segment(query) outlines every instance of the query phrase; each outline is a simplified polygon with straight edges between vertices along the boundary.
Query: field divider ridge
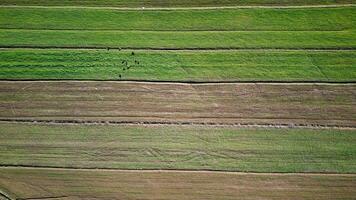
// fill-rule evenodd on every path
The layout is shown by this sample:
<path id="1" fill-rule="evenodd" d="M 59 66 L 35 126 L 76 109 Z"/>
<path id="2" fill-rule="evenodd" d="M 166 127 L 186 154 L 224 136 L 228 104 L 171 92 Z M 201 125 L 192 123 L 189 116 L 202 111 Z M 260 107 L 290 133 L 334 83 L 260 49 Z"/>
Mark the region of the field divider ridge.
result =
<path id="1" fill-rule="evenodd" d="M 340 47 L 332 48 L 328 47 L 322 48 L 314 48 L 316 47 L 308 48 L 276 48 L 278 47 L 272 48 L 268 47 L 270 48 L 257 47 L 259 48 L 251 47 L 222 47 L 212 48 L 208 47 L 204 48 L 200 47 L 183 47 L 179 48 L 173 47 L 123 47 L 101 46 L 43 46 L 21 45 L 0 45 L 0 49 L 77 49 L 79 50 L 83 49 L 91 50 L 89 49 L 95 50 L 99 49 L 122 50 L 172 50 L 176 51 L 191 50 L 197 51 L 202 50 L 215 50 L 213 51 L 222 50 L 309 50 L 328 51 L 332 50 L 337 51 L 352 50 L 356 50 L 356 48 L 354 47 Z"/>
<path id="2" fill-rule="evenodd" d="M 18 169 L 16 168 L 28 169 L 54 170 L 78 171 L 99 171 L 118 172 L 135 173 L 139 172 L 140 173 L 155 173 L 153 172 L 162 173 L 169 173 L 173 172 L 178 173 L 209 173 L 232 174 L 238 174 L 242 175 L 246 174 L 255 175 L 303 175 L 307 176 L 312 175 L 340 176 L 355 176 L 356 178 L 356 173 L 343 173 L 321 172 L 264 172 L 244 171 L 222 170 L 217 170 L 203 169 L 205 170 L 197 169 L 131 169 L 109 168 L 100 168 L 78 167 L 70 167 L 48 166 L 22 165 L 12 165 L 0 164 L 0 168 L 7 169 Z"/>
<path id="3" fill-rule="evenodd" d="M 278 124 L 266 123 L 226 123 L 204 122 L 178 121 L 126 121 L 104 120 L 54 120 L 32 119 L 18 119 L 4 118 L 0 118 L 0 123 L 13 123 L 36 124 L 43 124 L 66 125 L 131 125 L 154 126 L 194 126 L 217 127 L 225 127 L 248 128 L 270 128 L 289 129 L 293 128 L 302 129 L 329 129 L 352 130 L 356 130 L 356 126 L 347 126 L 343 125 L 331 124 L 326 125 L 320 124 L 290 124 L 282 123 Z"/>
<path id="4" fill-rule="evenodd" d="M 201 7 L 121 7 L 99 6 L 30 6 L 8 5 L 0 5 L 0 7 L 7 8 L 38 8 L 45 9 L 49 8 L 62 9 L 85 9 L 108 10 L 132 10 L 136 11 L 153 10 L 205 10 L 228 9 L 251 9 L 255 8 L 272 9 L 277 9 L 300 8 L 327 8 L 348 7 L 352 7 L 356 6 L 356 4 L 332 4 L 328 5 L 291 5 L 287 6 L 287 5 L 284 6 L 280 5 L 276 6 L 270 5 L 266 5 L 244 6 L 219 6 L 213 7 L 215 6 Z"/>
<path id="5" fill-rule="evenodd" d="M 326 81 L 317 80 L 313 81 L 314 80 L 298 81 L 299 80 L 294 81 L 264 80 L 251 80 L 221 81 L 202 81 L 186 80 L 182 81 L 156 80 L 150 80 L 130 79 L 126 80 L 114 79 L 0 79 L 0 82 L 106 82 L 119 83 L 152 84 L 173 84 L 196 85 L 209 85 L 232 84 L 260 84 L 293 85 L 352 85 L 356 84 L 356 81 L 332 81 L 328 80 Z"/>
<path id="6" fill-rule="evenodd" d="M 19 27 L 15 28 L 7 27 L 0 27 L 0 30 L 16 30 L 23 31 L 21 30 L 32 31 L 86 31 L 91 32 L 89 31 L 96 32 L 103 31 L 107 32 L 111 31 L 116 32 L 344 32 L 349 30 L 347 29 L 332 29 L 314 30 L 308 29 L 286 30 L 264 29 L 246 29 L 242 30 L 236 29 L 238 30 L 220 29 L 112 29 L 107 29 L 99 28 L 101 29 L 87 28 L 23 28 Z"/>

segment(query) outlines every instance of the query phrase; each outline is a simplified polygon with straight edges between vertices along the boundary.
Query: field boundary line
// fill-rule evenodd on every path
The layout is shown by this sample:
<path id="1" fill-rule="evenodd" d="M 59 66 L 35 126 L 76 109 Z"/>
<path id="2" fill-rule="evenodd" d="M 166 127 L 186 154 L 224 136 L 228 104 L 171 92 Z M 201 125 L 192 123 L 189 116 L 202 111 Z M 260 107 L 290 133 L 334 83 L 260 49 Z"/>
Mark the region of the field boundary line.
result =
<path id="1" fill-rule="evenodd" d="M 221 50 L 314 50 L 323 51 L 321 50 L 327 51 L 334 50 L 332 51 L 356 50 L 356 47 L 348 47 L 328 48 L 330 47 L 322 48 L 276 48 L 269 48 L 257 47 L 259 48 L 251 47 L 223 47 L 213 48 L 209 47 L 205 48 L 199 47 L 185 47 L 179 48 L 175 47 L 123 47 L 101 46 L 48 46 L 43 46 L 21 45 L 0 45 L 0 49 L 72 49 L 85 50 L 87 49 L 98 50 L 102 49 L 107 50 L 169 50 L 173 51 L 192 50 L 196 51 L 205 50 L 216 50 L 214 51 Z"/>
<path id="2" fill-rule="evenodd" d="M 262 80 L 258 81 L 249 80 L 243 81 L 244 80 L 228 81 L 195 81 L 191 80 L 183 81 L 156 80 L 139 80 L 131 79 L 127 80 L 123 79 L 122 80 L 116 79 L 0 79 L 0 83 L 3 82 L 36 82 L 40 83 L 59 82 L 57 83 L 64 82 L 98 82 L 119 83 L 123 83 L 146 84 L 155 84 L 178 85 L 254 85 L 258 84 L 267 85 L 356 85 L 356 81 L 315 81 L 291 81 L 269 80 L 265 80 L 267 81 Z"/>
<path id="3" fill-rule="evenodd" d="M 47 166 L 21 165 L 12 165 L 0 164 L 0 169 L 18 169 L 41 170 L 52 170 L 75 171 L 89 171 L 114 172 L 137 173 L 173 173 L 171 172 L 180 173 L 215 173 L 225 174 L 248 175 L 282 175 L 280 176 L 289 175 L 298 175 L 311 176 L 316 175 L 316 176 L 320 175 L 327 176 L 349 176 L 356 177 L 356 173 L 345 173 L 323 172 L 267 172 L 245 171 L 219 170 L 215 170 L 203 169 L 205 170 L 197 169 L 131 169 L 109 168 L 93 168 L 69 167 Z"/>
<path id="4" fill-rule="evenodd" d="M 342 50 L 338 49 L 277 49 L 273 48 L 269 49 L 268 48 L 260 49 L 207 49 L 196 50 L 192 49 L 180 49 L 176 50 L 162 49 L 131 49 L 113 48 L 109 48 L 109 50 L 116 51 L 130 51 L 134 50 L 140 52 L 158 51 L 167 52 L 192 52 L 196 51 L 201 52 L 225 52 L 230 52 L 235 51 L 239 52 L 250 51 L 256 52 L 257 51 L 263 52 L 267 51 L 278 52 L 304 52 L 302 51 L 311 52 L 338 52 L 347 51 L 356 52 L 356 48 L 354 49 L 346 49 Z M 10 48 L 3 47 L 2 48 L 0 44 L 0 51 L 3 50 L 22 49 L 41 50 L 45 51 L 46 50 L 56 50 L 58 51 L 63 50 L 63 51 L 67 50 L 71 50 L 76 51 L 74 50 L 93 51 L 101 50 L 103 51 L 107 51 L 107 48 L 97 49 L 84 49 L 78 48 L 74 49 L 56 48 L 35 48 L 29 47 L 23 48 L 19 47 L 14 48 L 10 47 Z"/>
<path id="5" fill-rule="evenodd" d="M 0 30 L 5 31 L 13 30 L 16 31 L 71 31 L 75 31 L 98 32 L 173 32 L 171 33 L 178 32 L 342 32 L 349 31 L 349 29 L 329 29 L 317 30 L 307 29 L 284 30 L 262 29 L 244 29 L 246 30 L 238 29 L 234 30 L 230 29 L 179 29 L 117 29 L 111 28 L 113 29 L 108 29 L 80 28 L 20 28 L 4 27 L 0 27 Z"/>
<path id="6" fill-rule="evenodd" d="M 48 6 L 37 6 L 5 5 L 0 5 L 0 8 L 27 8 L 50 9 L 86 9 L 107 10 L 118 10 L 145 11 L 145 10 L 149 11 L 156 10 L 160 11 L 171 10 L 206 10 L 229 9 L 283 9 L 287 9 L 310 8 L 327 8 L 350 7 L 355 7 L 356 4 L 331 4 L 329 5 L 284 5 L 286 6 L 280 5 L 270 5 L 238 6 L 218 6 L 196 7 L 125 7 L 103 6 Z"/>
<path id="7" fill-rule="evenodd" d="M 74 119 L 66 120 L 54 120 L 32 119 L 21 119 L 1 118 L 0 123 L 12 123 L 33 124 L 56 125 L 120 125 L 143 126 L 191 126 L 214 127 L 219 127 L 250 128 L 265 128 L 288 129 L 327 129 L 350 130 L 356 130 L 356 126 L 337 125 L 317 124 L 289 124 L 283 123 L 279 124 L 265 123 L 224 123 L 208 122 L 176 121 L 126 121 L 104 120 L 72 120 Z"/>

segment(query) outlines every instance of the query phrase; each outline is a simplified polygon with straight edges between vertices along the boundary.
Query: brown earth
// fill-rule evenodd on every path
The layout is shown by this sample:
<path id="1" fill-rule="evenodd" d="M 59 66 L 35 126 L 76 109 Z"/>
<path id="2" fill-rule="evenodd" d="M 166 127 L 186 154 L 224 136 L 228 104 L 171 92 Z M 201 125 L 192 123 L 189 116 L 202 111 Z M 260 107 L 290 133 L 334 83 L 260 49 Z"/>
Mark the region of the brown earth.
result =
<path id="1" fill-rule="evenodd" d="M 23 81 L 15 82 L 1 81 L 0 86 L 0 119 L 63 120 L 73 120 L 151 122 L 183 122 L 237 124 L 235 123 L 280 124 L 312 124 L 327 125 L 356 126 L 356 85 L 352 84 L 224 84 L 182 84 L 111 82 L 78 82 L 72 81 L 60 82 L 37 82 Z"/>
<path id="2" fill-rule="evenodd" d="M 180 200 L 187 199 L 194 200 L 245 199 L 311 199 L 315 200 L 320 199 L 354 199 L 356 183 L 355 175 L 328 175 L 306 174 L 256 174 L 234 173 L 204 172 L 152 171 L 128 171 L 120 170 L 116 171 L 102 170 L 73 170 L 51 169 L 7 168 L 0 168 L 0 187 L 5 194 L 12 198 L 25 199 L 51 199 L 123 199 L 127 200 L 140 199 L 163 199 Z"/>

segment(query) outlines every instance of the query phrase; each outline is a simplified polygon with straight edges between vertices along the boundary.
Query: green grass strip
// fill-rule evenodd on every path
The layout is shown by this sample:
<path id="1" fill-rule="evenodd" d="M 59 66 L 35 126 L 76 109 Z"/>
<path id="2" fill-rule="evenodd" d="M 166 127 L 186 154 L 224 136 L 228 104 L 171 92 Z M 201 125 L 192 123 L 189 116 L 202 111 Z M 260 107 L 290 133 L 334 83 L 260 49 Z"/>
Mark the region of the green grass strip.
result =
<path id="1" fill-rule="evenodd" d="M 317 172 L 356 173 L 355 147 L 356 137 L 355 131 L 295 129 L 243 129 L 221 128 L 185 127 L 158 127 L 124 126 L 42 125 L 0 124 L 0 165 L 18 165 L 64 167 L 135 169 L 199 169 L 259 172 Z"/>
<path id="2" fill-rule="evenodd" d="M 42 50 L 18 49 L 16 50 L 0 50 L 0 79 L 86 79 L 109 80 L 119 79 L 119 73 L 122 80 L 130 80 L 193 81 L 310 81 L 356 81 L 356 51 L 134 51 L 135 55 L 131 56 L 131 51 L 103 50 Z M 132 67 L 128 70 L 123 71 L 122 60 L 128 60 L 130 65 L 135 65 L 134 60 L 141 62 L 136 66 Z"/>
<path id="3" fill-rule="evenodd" d="M 356 7 L 343 7 L 341 8 L 300 8 L 294 9 L 290 8 L 286 9 L 228 9 L 198 10 L 142 11 L 130 11 L 99 9 L 52 8 L 45 9 L 31 8 L 0 8 L 0 28 L 37 29 L 106 30 L 150 30 L 154 31 L 161 30 L 231 30 L 239 30 L 282 31 L 294 31 L 298 30 L 309 31 L 319 31 L 344 30 L 355 29 L 356 13 Z"/>
<path id="4" fill-rule="evenodd" d="M 150 32 L 128 31 L 33 31 L 11 30 L 0 30 L 0 47 L 20 47 L 24 46 L 31 47 L 44 47 L 99 48 L 104 48 L 108 47 L 117 48 L 135 48 L 150 49 L 150 48 L 163 49 L 232 49 L 236 48 L 241 49 L 249 48 L 258 49 L 262 48 L 297 49 L 354 49 L 356 46 L 356 33 L 349 31 L 331 31 L 309 32 L 266 32 L 262 31 L 242 32 Z"/>

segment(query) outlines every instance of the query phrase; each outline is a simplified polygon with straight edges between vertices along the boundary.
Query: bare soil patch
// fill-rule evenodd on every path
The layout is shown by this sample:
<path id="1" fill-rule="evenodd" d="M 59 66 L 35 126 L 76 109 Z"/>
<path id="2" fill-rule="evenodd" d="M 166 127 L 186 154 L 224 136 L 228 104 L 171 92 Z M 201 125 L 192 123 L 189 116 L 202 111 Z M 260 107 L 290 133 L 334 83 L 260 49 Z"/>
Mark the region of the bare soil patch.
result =
<path id="1" fill-rule="evenodd" d="M 46 198 L 63 197 L 60 199 L 173 199 L 192 199 L 196 200 L 201 199 L 207 200 L 226 199 L 314 199 L 352 199 L 355 195 L 355 177 L 352 175 L 341 175 L 335 176 L 323 175 L 279 174 L 281 175 L 269 174 L 232 174 L 205 172 L 198 173 L 182 172 L 172 172 L 156 171 L 146 172 L 134 171 L 130 172 L 126 171 L 73 170 L 33 169 L 22 169 L 0 168 L 0 184 L 9 194 L 13 198 L 25 199 L 26 198 L 34 199 L 46 197 Z"/>
<path id="2" fill-rule="evenodd" d="M 185 122 L 189 123 L 196 122 L 230 124 L 228 123 L 285 124 L 310 124 L 355 126 L 355 107 L 356 97 L 355 93 L 356 86 L 352 84 L 342 85 L 335 85 L 299 84 L 295 85 L 275 84 L 179 84 L 101 82 L 5 82 L 0 82 L 0 118 L 5 119 L 87 120 L 108 121 L 162 122 Z"/>

